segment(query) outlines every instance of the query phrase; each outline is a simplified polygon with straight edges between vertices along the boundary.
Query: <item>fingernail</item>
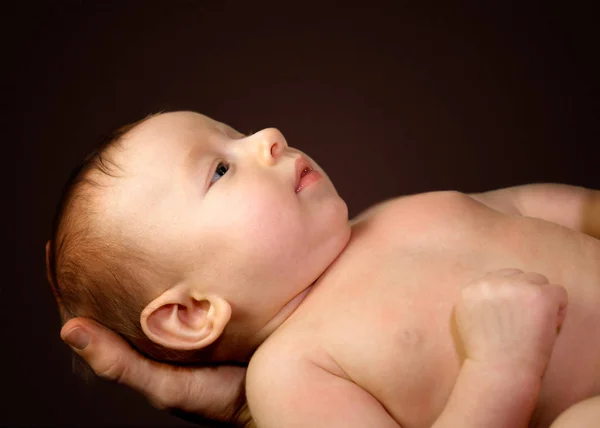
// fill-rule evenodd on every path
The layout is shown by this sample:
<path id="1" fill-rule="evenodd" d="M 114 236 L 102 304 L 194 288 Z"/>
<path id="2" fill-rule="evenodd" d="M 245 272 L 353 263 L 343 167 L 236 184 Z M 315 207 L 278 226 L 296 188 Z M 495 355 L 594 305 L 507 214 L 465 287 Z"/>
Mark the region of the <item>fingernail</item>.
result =
<path id="1" fill-rule="evenodd" d="M 80 351 L 84 350 L 89 344 L 91 340 L 91 336 L 81 327 L 76 327 L 68 332 L 63 339 L 67 344 L 76 349 Z"/>

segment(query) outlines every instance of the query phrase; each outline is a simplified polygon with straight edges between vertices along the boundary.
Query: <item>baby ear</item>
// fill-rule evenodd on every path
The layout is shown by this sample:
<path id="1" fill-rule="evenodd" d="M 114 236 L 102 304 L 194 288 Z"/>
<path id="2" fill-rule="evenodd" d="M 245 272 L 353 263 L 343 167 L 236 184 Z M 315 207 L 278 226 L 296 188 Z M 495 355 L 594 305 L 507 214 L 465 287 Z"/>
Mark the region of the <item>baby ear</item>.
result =
<path id="1" fill-rule="evenodd" d="M 191 350 L 203 348 L 213 343 L 222 333 L 230 319 L 231 313 L 231 308 L 228 302 L 217 295 L 200 293 L 182 285 L 178 285 L 166 291 L 147 306 L 142 312 L 140 321 L 144 333 L 154 342 L 167 348 L 179 350 Z"/>

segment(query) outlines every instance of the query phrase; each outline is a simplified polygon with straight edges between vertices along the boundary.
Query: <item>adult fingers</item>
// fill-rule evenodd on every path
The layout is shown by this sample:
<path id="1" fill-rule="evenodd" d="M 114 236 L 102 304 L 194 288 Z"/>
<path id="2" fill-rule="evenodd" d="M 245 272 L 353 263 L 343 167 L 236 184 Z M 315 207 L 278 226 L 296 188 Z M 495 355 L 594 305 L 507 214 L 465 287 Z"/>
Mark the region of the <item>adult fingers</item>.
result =
<path id="1" fill-rule="evenodd" d="M 105 379 L 123 384 L 143 394 L 155 407 L 165 410 L 185 412 L 206 418 L 236 423 L 245 422 L 238 420 L 244 416 L 239 411 L 245 401 L 243 384 L 246 368 L 231 366 L 205 367 L 182 367 L 160 363 L 147 359 L 136 351 L 122 338 L 117 334 L 90 319 L 84 318 L 75 318 L 68 321 L 61 330 L 61 336 L 66 343 L 87 362 L 97 375 Z"/>
<path id="2" fill-rule="evenodd" d="M 135 365 L 136 353 L 127 342 L 115 333 L 90 319 L 84 318 L 72 318 L 61 328 L 61 338 L 78 354 L 87 362 L 97 375 L 108 380 L 119 381 L 125 375 L 128 368 Z"/>

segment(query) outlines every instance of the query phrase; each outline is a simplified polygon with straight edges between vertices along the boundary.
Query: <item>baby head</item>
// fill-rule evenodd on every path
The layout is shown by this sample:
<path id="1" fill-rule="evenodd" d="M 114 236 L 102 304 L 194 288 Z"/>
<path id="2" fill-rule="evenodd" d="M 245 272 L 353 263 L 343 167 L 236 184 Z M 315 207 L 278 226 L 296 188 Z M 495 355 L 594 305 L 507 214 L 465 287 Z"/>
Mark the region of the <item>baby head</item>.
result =
<path id="1" fill-rule="evenodd" d="M 119 130 L 110 140 L 86 157 L 67 182 L 54 221 L 52 238 L 47 246 L 49 279 L 58 301 L 63 321 L 76 316 L 90 317 L 121 334 L 146 355 L 160 360 L 185 362 L 247 360 L 253 350 L 289 316 L 314 282 L 343 250 L 350 236 L 346 205 L 323 170 L 307 155 L 290 147 L 278 129 L 270 128 L 245 136 L 229 126 L 195 112 L 171 112 L 154 115 Z"/>

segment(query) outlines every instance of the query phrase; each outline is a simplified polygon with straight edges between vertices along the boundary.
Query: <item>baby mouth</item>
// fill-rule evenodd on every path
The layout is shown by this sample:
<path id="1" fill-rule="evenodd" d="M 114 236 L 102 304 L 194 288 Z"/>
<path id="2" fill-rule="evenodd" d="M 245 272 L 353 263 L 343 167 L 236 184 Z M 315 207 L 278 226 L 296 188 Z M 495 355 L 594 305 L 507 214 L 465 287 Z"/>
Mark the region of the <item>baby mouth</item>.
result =
<path id="1" fill-rule="evenodd" d="M 296 171 L 297 176 L 295 192 L 298 193 L 306 187 L 319 180 L 321 176 L 318 172 L 311 167 L 307 159 L 303 157 L 299 157 L 296 161 Z"/>
<path id="2" fill-rule="evenodd" d="M 295 189 L 296 193 L 297 193 L 302 190 L 304 186 L 303 179 L 303 178 L 313 170 L 310 166 L 305 166 L 302 170 L 299 177 L 298 182 Z"/>

